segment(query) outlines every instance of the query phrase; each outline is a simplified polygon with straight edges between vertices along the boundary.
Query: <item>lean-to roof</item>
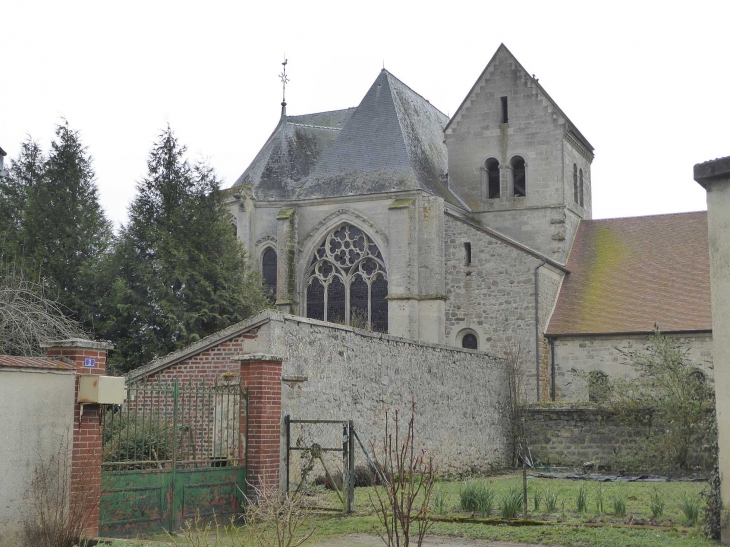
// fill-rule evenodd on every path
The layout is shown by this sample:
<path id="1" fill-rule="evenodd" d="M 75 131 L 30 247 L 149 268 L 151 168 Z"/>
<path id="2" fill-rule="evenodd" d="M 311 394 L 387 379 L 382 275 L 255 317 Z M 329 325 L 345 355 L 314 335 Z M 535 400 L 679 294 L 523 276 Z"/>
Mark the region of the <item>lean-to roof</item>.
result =
<path id="1" fill-rule="evenodd" d="M 656 324 L 664 332 L 707 331 L 712 330 L 707 223 L 706 211 L 652 216 L 581 221 L 566 267 L 571 272 L 564 280 L 555 310 L 547 331 L 548 335 L 608 334 L 616 333 L 650 333 Z"/>

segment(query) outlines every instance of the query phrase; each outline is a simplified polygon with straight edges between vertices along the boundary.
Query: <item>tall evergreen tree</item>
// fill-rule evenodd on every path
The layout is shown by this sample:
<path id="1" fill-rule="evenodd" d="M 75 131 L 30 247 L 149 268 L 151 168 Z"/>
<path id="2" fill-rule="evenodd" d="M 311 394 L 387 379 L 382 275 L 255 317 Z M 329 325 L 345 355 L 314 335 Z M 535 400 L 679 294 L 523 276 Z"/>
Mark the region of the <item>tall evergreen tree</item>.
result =
<path id="1" fill-rule="evenodd" d="M 92 161 L 78 134 L 65 121 L 56 128 L 56 138 L 51 145 L 51 150 L 37 181 L 26 185 L 27 195 L 20 236 L 26 269 L 34 272 L 43 282 L 45 294 L 55 299 L 69 311 L 69 315 L 89 327 L 94 328 L 92 305 L 97 296 L 95 285 L 96 271 L 102 256 L 108 250 L 112 236 L 111 224 L 104 213 L 99 202 Z"/>
<path id="2" fill-rule="evenodd" d="M 38 143 L 29 137 L 21 146 L 18 158 L 11 160 L 7 177 L 0 177 L 0 258 L 5 262 L 22 261 L 23 257 L 21 236 L 23 224 L 23 217 L 26 209 L 28 192 L 42 183 L 45 167 L 45 159 L 42 151 Z"/>
<path id="3" fill-rule="evenodd" d="M 185 158 L 185 151 L 168 126 L 153 147 L 148 162 L 148 174 L 137 186 L 138 193 L 130 207 L 128 225 L 121 230 L 113 260 L 107 265 L 109 274 L 115 277 L 110 284 L 112 289 L 108 299 L 108 335 L 117 345 L 113 361 L 118 370 L 126 371 L 218 331 L 265 308 L 268 303 L 257 274 L 251 271 L 243 248 L 231 230 L 229 217 L 215 172 L 205 164 L 190 165 Z"/>

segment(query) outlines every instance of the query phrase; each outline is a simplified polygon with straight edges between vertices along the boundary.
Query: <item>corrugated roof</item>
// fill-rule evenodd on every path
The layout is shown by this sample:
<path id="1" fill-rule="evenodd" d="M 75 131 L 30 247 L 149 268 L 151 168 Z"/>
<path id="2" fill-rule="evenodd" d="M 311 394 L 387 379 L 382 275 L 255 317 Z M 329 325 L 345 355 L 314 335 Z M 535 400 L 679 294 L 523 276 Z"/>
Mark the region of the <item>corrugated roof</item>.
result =
<path id="1" fill-rule="evenodd" d="M 331 147 L 325 151 L 311 176 L 306 180 L 297 194 L 298 198 L 328 197 L 420 189 L 439 196 L 456 205 L 463 206 L 444 184 L 447 167 L 447 151 L 443 141 L 443 129 L 449 119 L 426 100 L 387 71 L 383 69 Z"/>
<path id="2" fill-rule="evenodd" d="M 712 329 L 707 221 L 706 212 L 688 213 L 588 221 L 581 221 L 566 267 L 572 272 L 564 280 L 555 310 L 547 331 L 548 335 L 628 333 L 633 332 L 653 332 L 655 323 L 664 332 L 692 331 L 708 331 Z"/>
<path id="3" fill-rule="evenodd" d="M 348 109 L 297 116 L 284 116 L 253 161 L 235 183 L 234 187 L 252 183 L 254 198 L 264 200 L 282 200 L 293 199 L 295 191 L 299 183 L 310 174 L 322 154 L 334 141 L 354 110 Z"/>
<path id="4" fill-rule="evenodd" d="M 75 366 L 71 364 L 55 358 L 41 357 L 22 357 L 16 356 L 0 355 L 0 367 L 19 368 L 62 370 L 74 370 Z"/>

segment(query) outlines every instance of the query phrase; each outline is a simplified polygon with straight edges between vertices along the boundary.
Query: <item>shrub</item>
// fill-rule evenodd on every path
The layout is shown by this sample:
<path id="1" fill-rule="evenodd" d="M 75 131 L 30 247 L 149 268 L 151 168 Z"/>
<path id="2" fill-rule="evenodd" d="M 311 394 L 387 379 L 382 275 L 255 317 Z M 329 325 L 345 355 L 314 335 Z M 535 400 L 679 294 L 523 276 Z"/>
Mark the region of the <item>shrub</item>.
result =
<path id="1" fill-rule="evenodd" d="M 534 511 L 539 511 L 541 503 L 543 498 L 543 494 L 542 490 L 536 489 L 535 490 L 533 496 Z"/>
<path id="2" fill-rule="evenodd" d="M 463 484 L 459 494 L 460 504 L 462 510 L 478 513 L 482 516 L 489 516 L 492 514 L 494 505 L 494 492 L 491 484 L 477 481 L 468 481 Z"/>
<path id="3" fill-rule="evenodd" d="M 604 511 L 604 501 L 605 487 L 598 485 L 595 490 L 596 510 L 598 514 L 602 514 Z"/>
<path id="4" fill-rule="evenodd" d="M 404 433 L 401 427 L 399 411 L 395 410 L 392 428 L 387 411 L 385 433 L 382 443 L 378 446 L 373 443 L 371 447 L 374 462 L 382 472 L 383 487 L 374 487 L 370 500 L 382 528 L 376 530 L 383 542 L 389 547 L 400 546 L 408 547 L 412 538 L 416 540 L 418 547 L 422 545 L 426 532 L 434 523 L 430 517 L 431 501 L 435 477 L 432 461 L 424 451 L 415 449 L 415 411 L 416 403 L 413 399 L 411 406 L 411 416 Z"/>
<path id="5" fill-rule="evenodd" d="M 613 495 L 612 499 L 612 503 L 613 513 L 617 516 L 626 516 L 627 501 L 626 496 L 622 493 L 618 492 Z"/>
<path id="6" fill-rule="evenodd" d="M 354 477 L 355 487 L 368 487 L 378 483 L 377 482 L 376 474 L 372 470 L 370 466 L 366 465 L 357 465 L 354 470 Z"/>
<path id="7" fill-rule="evenodd" d="M 556 511 L 559 499 L 558 493 L 551 488 L 549 486 L 545 491 L 545 497 L 546 509 L 548 512 L 552 512 Z"/>
<path id="8" fill-rule="evenodd" d="M 689 496 L 685 493 L 681 503 L 681 508 L 685 518 L 685 524 L 688 526 L 694 526 L 698 521 L 700 505 L 700 501 L 698 497 Z"/>
<path id="9" fill-rule="evenodd" d="M 503 518 L 516 518 L 517 514 L 523 509 L 523 491 L 521 487 L 513 486 L 508 489 L 508 491 L 503 494 L 500 499 L 500 513 Z"/>
<path id="10" fill-rule="evenodd" d="M 586 484 L 582 484 L 579 489 L 577 494 L 576 503 L 576 508 L 579 513 L 583 513 L 587 512 L 588 508 L 588 488 Z"/>
<path id="11" fill-rule="evenodd" d="M 663 496 L 661 492 L 658 488 L 654 487 L 652 493 L 650 493 L 649 502 L 651 512 L 654 519 L 656 519 L 662 516 L 664 512 L 665 504 Z"/>

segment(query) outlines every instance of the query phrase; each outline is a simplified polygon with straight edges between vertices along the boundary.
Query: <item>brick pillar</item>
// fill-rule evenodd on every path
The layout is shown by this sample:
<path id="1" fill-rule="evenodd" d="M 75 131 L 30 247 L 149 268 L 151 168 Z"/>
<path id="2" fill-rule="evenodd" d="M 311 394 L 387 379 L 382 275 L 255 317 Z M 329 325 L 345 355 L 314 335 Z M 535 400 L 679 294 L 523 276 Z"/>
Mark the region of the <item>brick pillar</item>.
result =
<path id="1" fill-rule="evenodd" d="M 83 534 L 87 537 L 97 537 L 99 527 L 99 505 L 101 485 L 102 437 L 101 406 L 97 405 L 85 404 L 81 416 L 81 406 L 75 402 L 78 397 L 78 376 L 92 374 L 101 375 L 105 374 L 107 350 L 112 348 L 112 344 L 79 339 L 44 342 L 48 357 L 62 357 L 76 366 L 76 384 L 74 398 L 74 421 L 72 443 L 70 501 L 71 515 L 77 512 L 86 520 Z"/>
<path id="2" fill-rule="evenodd" d="M 261 488 L 280 488 L 280 462 L 282 407 L 282 358 L 263 354 L 246 354 L 233 358 L 240 361 L 240 374 L 243 387 L 248 389 L 248 408 L 247 469 L 248 481 L 247 494 L 251 499 L 254 494 L 252 487 Z M 242 415 L 241 428 L 247 427 Z"/>

